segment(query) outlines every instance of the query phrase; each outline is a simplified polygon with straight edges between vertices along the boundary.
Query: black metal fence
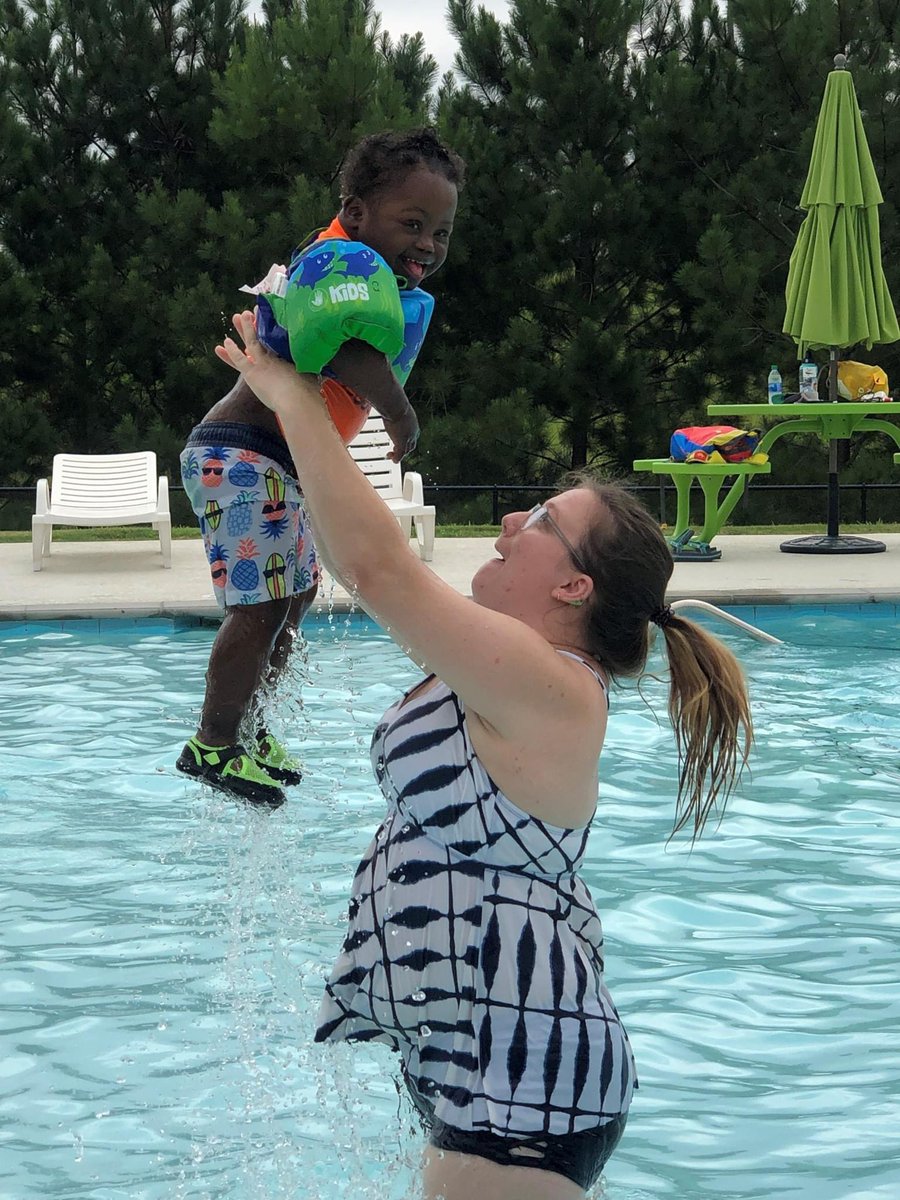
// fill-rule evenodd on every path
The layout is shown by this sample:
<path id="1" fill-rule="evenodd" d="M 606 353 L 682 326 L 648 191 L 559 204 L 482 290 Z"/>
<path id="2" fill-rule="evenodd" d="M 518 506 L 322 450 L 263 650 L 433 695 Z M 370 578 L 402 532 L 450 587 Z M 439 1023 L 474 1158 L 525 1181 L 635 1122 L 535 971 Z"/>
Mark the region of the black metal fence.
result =
<path id="1" fill-rule="evenodd" d="M 471 505 L 458 518 L 463 521 L 498 525 L 503 512 L 527 506 L 546 495 L 549 489 L 544 484 L 430 484 L 425 486 L 426 500 L 437 504 L 439 517 L 446 522 L 454 520 L 453 508 L 460 508 L 459 501 L 478 500 L 474 516 Z M 748 486 L 732 519 L 735 524 L 748 523 L 759 514 L 754 524 L 824 521 L 827 483 L 796 484 L 767 483 Z M 882 483 L 840 483 L 841 519 L 845 522 L 900 521 L 900 503 L 884 505 L 891 492 L 900 498 L 900 482 Z M 0 526 L 8 530 L 29 528 L 35 501 L 36 486 L 0 486 Z M 676 496 L 673 484 L 660 476 L 659 482 L 652 484 L 624 484 L 626 488 L 643 497 L 649 508 L 656 513 L 661 524 L 671 524 L 674 520 Z M 192 524 L 194 519 L 181 487 L 170 486 L 174 524 Z M 803 512 L 773 514 L 770 502 L 781 494 L 791 494 L 810 502 L 802 505 Z M 441 498 L 451 502 L 441 506 Z"/>
<path id="2" fill-rule="evenodd" d="M 504 511 L 514 508 L 522 508 L 522 500 L 547 495 L 547 484 L 432 484 L 425 487 L 425 499 L 437 504 L 436 497 L 446 492 L 451 495 L 475 494 L 490 497 L 491 513 L 490 524 L 499 524 Z M 841 505 L 841 520 L 866 524 L 870 521 L 900 520 L 900 504 L 895 518 L 873 511 L 872 498 L 892 492 L 900 493 L 900 482 L 896 484 L 840 484 L 841 501 L 846 496 L 857 496 L 856 505 Z M 742 512 L 747 524 L 753 500 L 772 499 L 777 493 L 798 493 L 810 498 L 814 495 L 821 498 L 821 514 L 824 521 L 824 505 L 828 492 L 827 481 L 820 484 L 767 484 L 762 487 L 750 488 L 749 481 L 737 510 Z M 661 478 L 658 484 L 623 484 L 629 491 L 643 497 L 649 509 L 655 511 L 661 524 L 672 523 L 676 507 L 676 491 L 671 483 Z M 785 524 L 793 521 L 816 520 L 816 516 L 788 515 L 780 516 L 778 523 Z"/>

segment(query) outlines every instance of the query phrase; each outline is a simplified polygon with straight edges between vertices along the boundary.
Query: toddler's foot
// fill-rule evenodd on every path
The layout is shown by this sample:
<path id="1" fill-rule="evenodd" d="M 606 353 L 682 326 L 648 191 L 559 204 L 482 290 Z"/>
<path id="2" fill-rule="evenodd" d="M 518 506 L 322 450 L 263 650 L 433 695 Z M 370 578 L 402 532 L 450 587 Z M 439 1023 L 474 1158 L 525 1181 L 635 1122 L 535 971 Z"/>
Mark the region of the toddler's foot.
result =
<path id="1" fill-rule="evenodd" d="M 279 741 L 266 732 L 258 738 L 254 758 L 267 774 L 280 783 L 286 786 L 292 786 L 300 783 L 302 779 L 300 764 Z"/>
<path id="2" fill-rule="evenodd" d="M 184 747 L 176 763 L 178 770 L 192 777 L 201 779 L 212 787 L 253 804 L 265 805 L 273 809 L 281 806 L 286 798 L 276 779 L 270 774 L 240 744 L 223 747 L 209 747 L 192 737 Z"/>

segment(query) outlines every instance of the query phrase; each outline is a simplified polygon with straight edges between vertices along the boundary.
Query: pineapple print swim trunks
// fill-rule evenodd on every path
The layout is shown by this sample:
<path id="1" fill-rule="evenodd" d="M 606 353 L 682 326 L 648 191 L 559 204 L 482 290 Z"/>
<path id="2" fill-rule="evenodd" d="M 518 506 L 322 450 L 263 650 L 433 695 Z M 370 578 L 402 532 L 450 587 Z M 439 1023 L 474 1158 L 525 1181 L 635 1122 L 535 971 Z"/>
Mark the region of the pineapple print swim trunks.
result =
<path id="1" fill-rule="evenodd" d="M 318 583 L 319 572 L 316 554 L 287 445 L 281 439 L 256 426 L 227 422 L 204 422 L 194 428 L 180 457 L 183 486 L 200 525 L 217 601 L 220 607 L 261 604 L 307 591 Z"/>

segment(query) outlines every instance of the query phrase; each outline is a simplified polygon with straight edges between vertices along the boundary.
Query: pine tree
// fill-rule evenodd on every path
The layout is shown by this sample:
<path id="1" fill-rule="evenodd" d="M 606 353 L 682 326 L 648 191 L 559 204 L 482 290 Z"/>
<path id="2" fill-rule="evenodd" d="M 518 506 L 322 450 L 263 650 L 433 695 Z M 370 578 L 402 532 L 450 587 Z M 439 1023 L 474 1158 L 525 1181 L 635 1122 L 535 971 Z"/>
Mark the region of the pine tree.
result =
<path id="1" fill-rule="evenodd" d="M 634 455 L 627 425 L 644 401 L 650 364 L 657 356 L 652 335 L 660 319 L 658 300 L 645 288 L 653 257 L 635 172 L 629 41 L 638 16 L 638 5 L 621 0 L 515 0 L 506 26 L 465 0 L 453 0 L 449 12 L 461 46 L 458 61 L 466 85 L 444 90 L 440 109 L 445 128 L 470 160 L 470 181 L 459 238 L 447 282 L 454 298 L 448 308 L 446 361 L 456 358 L 459 403 L 468 418 L 476 419 L 480 392 L 508 410 L 513 443 L 540 427 L 543 446 L 529 446 L 533 470 L 552 474 L 593 460 L 621 464 Z M 507 461 L 507 447 L 498 443 L 493 453 L 496 471 Z M 470 394 L 464 379 L 475 381 Z"/>
<path id="2" fill-rule="evenodd" d="M 153 184 L 170 189 L 202 185 L 214 74 L 221 69 L 241 24 L 239 0 L 196 0 L 190 5 L 119 0 L 87 5 L 70 0 L 28 3 L 8 0 L 0 20 L 0 151 L 7 166 L 1 197 L 3 276 L 26 304 L 5 309 L 4 343 L 8 348 L 0 401 L 7 413 L 26 403 L 35 416 L 34 429 L 53 427 L 50 448 L 109 450 L 116 426 L 128 415 L 152 420 L 153 367 L 165 351 L 153 341 L 154 315 L 165 302 L 165 290 L 148 287 L 148 308 L 132 308 L 127 263 L 141 239 L 140 199 Z M 0 472 L 8 478 L 14 464 L 2 462 Z"/>

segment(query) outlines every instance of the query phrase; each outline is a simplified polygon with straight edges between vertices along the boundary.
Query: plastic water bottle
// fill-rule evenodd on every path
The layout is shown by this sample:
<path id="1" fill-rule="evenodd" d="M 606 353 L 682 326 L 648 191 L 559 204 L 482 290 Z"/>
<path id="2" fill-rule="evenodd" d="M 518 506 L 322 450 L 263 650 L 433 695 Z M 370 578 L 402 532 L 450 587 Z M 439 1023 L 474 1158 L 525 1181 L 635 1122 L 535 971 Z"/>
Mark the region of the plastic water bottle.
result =
<path id="1" fill-rule="evenodd" d="M 783 404 L 784 398 L 782 378 L 776 365 L 773 364 L 769 373 L 767 386 L 768 394 L 768 402 L 771 404 Z"/>
<path id="2" fill-rule="evenodd" d="M 799 389 L 801 402 L 815 402 L 819 399 L 817 386 L 818 374 L 818 369 L 815 363 L 808 359 L 799 366 Z"/>

